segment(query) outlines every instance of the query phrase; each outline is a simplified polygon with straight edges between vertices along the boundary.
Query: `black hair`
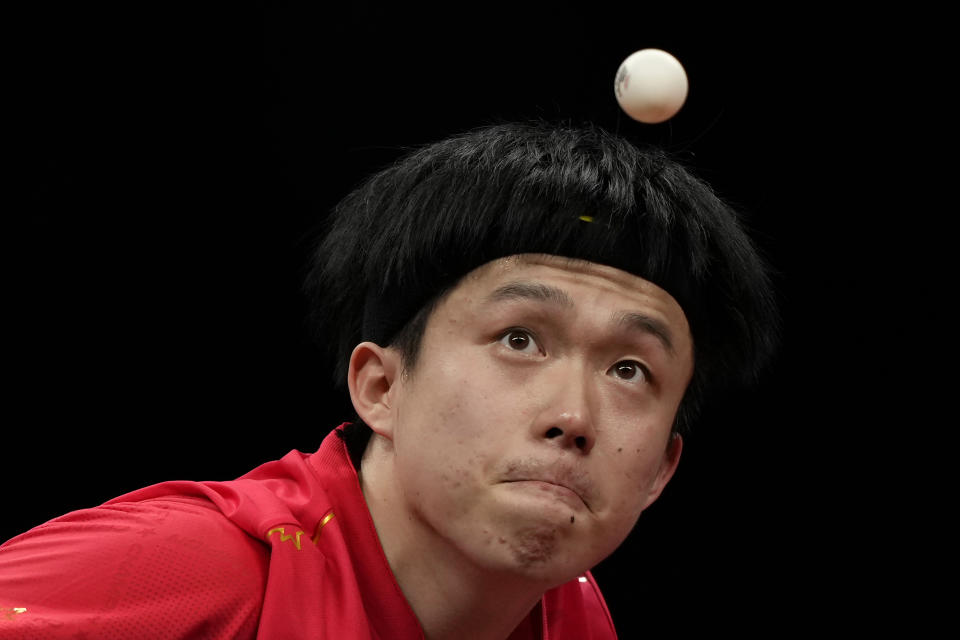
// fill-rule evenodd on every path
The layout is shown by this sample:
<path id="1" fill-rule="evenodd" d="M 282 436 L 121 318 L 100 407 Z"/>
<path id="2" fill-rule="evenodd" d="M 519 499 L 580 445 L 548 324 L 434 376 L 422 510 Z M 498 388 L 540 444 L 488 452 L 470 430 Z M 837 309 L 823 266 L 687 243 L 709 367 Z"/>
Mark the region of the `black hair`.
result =
<path id="1" fill-rule="evenodd" d="M 305 287 L 311 302 L 310 317 L 317 340 L 337 359 L 335 379 L 344 384 L 351 350 L 364 339 L 400 348 L 406 366 L 414 366 L 427 317 L 439 298 L 475 268 L 500 257 L 526 253 L 543 253 L 578 258 L 619 268 L 657 284 L 675 298 L 688 318 L 694 343 L 695 369 L 674 426 L 685 431 L 708 392 L 755 381 L 772 356 L 777 340 L 777 313 L 768 268 L 738 214 L 684 164 L 658 147 L 636 145 L 597 126 L 527 122 L 486 126 L 419 148 L 366 180 L 335 207 L 315 252 Z"/>

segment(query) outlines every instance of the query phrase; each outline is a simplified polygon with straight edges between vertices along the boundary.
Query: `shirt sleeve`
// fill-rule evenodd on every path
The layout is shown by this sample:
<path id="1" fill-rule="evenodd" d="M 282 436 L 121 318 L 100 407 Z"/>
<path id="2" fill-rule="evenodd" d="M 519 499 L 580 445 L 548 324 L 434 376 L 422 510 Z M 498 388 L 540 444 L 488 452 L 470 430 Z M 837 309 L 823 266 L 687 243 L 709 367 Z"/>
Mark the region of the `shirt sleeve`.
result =
<path id="1" fill-rule="evenodd" d="M 254 638 L 261 608 L 269 558 L 265 544 L 247 535 L 204 499 L 176 496 L 139 502 L 119 503 L 73 512 L 15 537 L 0 547 L 0 640 L 83 638 L 111 639 Z"/>

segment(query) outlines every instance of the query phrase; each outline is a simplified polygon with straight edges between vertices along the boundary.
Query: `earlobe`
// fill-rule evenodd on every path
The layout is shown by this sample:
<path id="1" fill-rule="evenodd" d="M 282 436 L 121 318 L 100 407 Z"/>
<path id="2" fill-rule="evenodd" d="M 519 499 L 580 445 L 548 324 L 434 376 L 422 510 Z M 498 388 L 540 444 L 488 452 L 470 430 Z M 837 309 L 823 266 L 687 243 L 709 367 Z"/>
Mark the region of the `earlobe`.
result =
<path id="1" fill-rule="evenodd" d="M 355 347 L 351 355 L 348 372 L 348 386 L 352 403 L 359 417 L 376 433 L 389 439 L 393 438 L 393 412 L 391 390 L 398 379 L 401 366 L 399 353 L 391 348 L 384 348 L 371 342 L 363 342 Z"/>

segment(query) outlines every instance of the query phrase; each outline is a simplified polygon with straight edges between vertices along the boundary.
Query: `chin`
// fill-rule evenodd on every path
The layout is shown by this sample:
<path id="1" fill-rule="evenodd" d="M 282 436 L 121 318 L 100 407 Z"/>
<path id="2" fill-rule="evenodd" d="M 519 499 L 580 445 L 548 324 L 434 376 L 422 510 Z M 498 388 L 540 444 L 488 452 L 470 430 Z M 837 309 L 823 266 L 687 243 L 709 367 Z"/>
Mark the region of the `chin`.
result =
<path id="1" fill-rule="evenodd" d="M 508 572 L 551 588 L 564 583 L 580 575 L 602 559 L 599 554 L 586 554 L 587 547 L 582 540 L 571 537 L 569 529 L 550 525 L 541 524 L 516 527 L 507 534 L 497 537 L 495 542 L 497 558 L 496 562 Z"/>

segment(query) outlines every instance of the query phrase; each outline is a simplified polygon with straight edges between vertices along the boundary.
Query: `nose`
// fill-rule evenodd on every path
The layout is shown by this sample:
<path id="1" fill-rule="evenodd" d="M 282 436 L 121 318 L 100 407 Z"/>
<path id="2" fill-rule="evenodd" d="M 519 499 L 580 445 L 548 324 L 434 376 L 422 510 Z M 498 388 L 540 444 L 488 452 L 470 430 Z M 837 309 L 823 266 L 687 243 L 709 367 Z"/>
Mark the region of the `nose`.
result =
<path id="1" fill-rule="evenodd" d="M 544 394 L 545 405 L 535 421 L 534 435 L 562 448 L 576 450 L 584 454 L 589 453 L 596 441 L 596 434 L 593 420 L 592 399 L 585 369 L 579 366 L 558 367 L 558 371 L 546 381 L 549 390 Z"/>

